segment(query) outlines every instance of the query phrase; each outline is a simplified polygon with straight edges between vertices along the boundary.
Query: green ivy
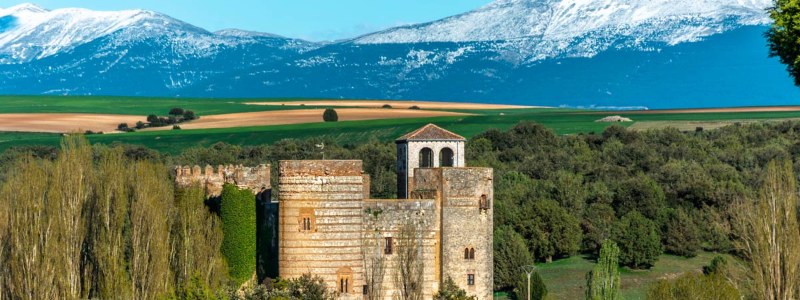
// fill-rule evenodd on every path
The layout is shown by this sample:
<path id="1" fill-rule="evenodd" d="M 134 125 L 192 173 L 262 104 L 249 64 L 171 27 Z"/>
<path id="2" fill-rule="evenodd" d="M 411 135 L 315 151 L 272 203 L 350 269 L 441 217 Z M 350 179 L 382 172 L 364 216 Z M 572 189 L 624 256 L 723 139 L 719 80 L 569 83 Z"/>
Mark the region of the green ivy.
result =
<path id="1" fill-rule="evenodd" d="M 255 196 L 249 189 L 240 189 L 230 184 L 225 184 L 222 191 L 220 213 L 222 221 L 222 227 L 224 236 L 221 249 L 223 256 L 227 259 L 229 276 L 233 284 L 240 285 L 250 279 L 254 274 L 256 266 L 256 203 Z"/>

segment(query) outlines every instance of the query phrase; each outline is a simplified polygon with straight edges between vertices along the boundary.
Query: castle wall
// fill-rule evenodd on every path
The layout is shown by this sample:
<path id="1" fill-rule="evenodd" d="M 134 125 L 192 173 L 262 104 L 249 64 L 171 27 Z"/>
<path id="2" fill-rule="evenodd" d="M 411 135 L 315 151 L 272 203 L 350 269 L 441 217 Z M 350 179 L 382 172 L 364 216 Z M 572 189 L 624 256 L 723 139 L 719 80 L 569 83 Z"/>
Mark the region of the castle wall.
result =
<path id="1" fill-rule="evenodd" d="M 364 282 L 362 277 L 363 267 L 361 252 L 362 223 L 363 219 L 364 180 L 361 161 L 281 161 L 279 168 L 280 195 L 279 226 L 280 236 L 279 259 L 279 273 L 282 278 L 295 278 L 307 273 L 321 276 L 330 290 L 338 290 L 340 279 L 347 278 L 348 292 L 338 299 L 360 299 Z"/>
<path id="2" fill-rule="evenodd" d="M 493 256 L 492 252 L 493 220 L 493 179 L 492 168 L 441 168 L 439 169 L 417 169 L 414 177 L 416 189 L 415 193 L 436 193 L 441 211 L 440 219 L 441 225 L 441 280 L 443 281 L 449 276 L 470 295 L 474 295 L 481 299 L 491 299 L 493 288 Z M 474 249 L 474 259 L 465 259 L 465 249 Z M 486 197 L 488 209 L 481 209 L 480 204 L 482 196 Z M 474 275 L 474 285 L 468 285 L 468 274 Z"/>
<path id="3" fill-rule="evenodd" d="M 424 299 L 431 299 L 439 289 L 439 281 L 436 275 L 440 261 L 438 252 L 439 236 L 439 221 L 436 206 L 434 199 L 407 200 L 366 200 L 364 206 L 364 221 L 363 250 L 367 258 L 381 257 L 384 262 L 384 274 L 382 282 L 382 291 L 383 299 L 399 299 L 400 295 L 397 279 L 398 256 L 401 227 L 410 224 L 414 224 L 418 238 L 416 243 L 420 246 L 420 253 L 423 266 L 423 293 Z M 386 240 L 389 236 L 393 239 L 393 253 L 386 255 L 384 249 Z M 365 270 L 368 274 L 373 272 Z"/>
<path id="4" fill-rule="evenodd" d="M 257 167 L 245 167 L 241 165 L 235 166 L 231 165 L 225 166 L 220 165 L 216 169 L 208 164 L 205 168 L 195 165 L 194 167 L 186 166 L 179 166 L 175 167 L 176 177 L 176 185 L 185 187 L 198 184 L 205 188 L 207 197 L 214 197 L 219 196 L 225 183 L 233 184 L 241 188 L 245 188 L 249 189 L 256 195 L 271 189 L 270 178 L 270 166 L 263 164 Z"/>

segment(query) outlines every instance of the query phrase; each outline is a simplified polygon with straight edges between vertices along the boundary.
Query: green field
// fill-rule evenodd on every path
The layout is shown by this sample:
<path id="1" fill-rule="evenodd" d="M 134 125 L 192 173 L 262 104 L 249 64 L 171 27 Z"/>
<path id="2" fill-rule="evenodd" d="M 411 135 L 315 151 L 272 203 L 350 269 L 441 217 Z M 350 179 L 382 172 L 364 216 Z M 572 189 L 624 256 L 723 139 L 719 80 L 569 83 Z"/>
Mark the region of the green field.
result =
<path id="1" fill-rule="evenodd" d="M 687 272 L 701 272 L 703 266 L 708 265 L 716 254 L 701 251 L 695 258 L 686 258 L 669 255 L 662 255 L 651 270 L 633 270 L 626 268 L 620 268 L 622 291 L 623 299 L 630 300 L 645 299 L 648 286 L 659 279 L 673 278 Z M 593 267 L 595 262 L 585 257 L 574 256 L 569 258 L 556 261 L 549 264 L 537 264 L 537 268 L 548 289 L 548 299 L 583 299 L 585 290 L 585 276 Z M 508 299 L 504 295 L 499 293 L 495 296 L 495 300 Z"/>
<path id="2" fill-rule="evenodd" d="M 358 121 L 211 129 L 142 132 L 119 134 L 91 135 L 90 140 L 97 143 L 125 143 L 142 145 L 168 153 L 177 153 L 190 146 L 207 146 L 217 142 L 245 145 L 269 144 L 286 138 L 329 138 L 341 143 L 356 143 L 372 138 L 389 142 L 405 133 L 429 123 L 435 123 L 468 138 L 491 128 L 506 129 L 521 121 L 534 121 L 553 129 L 557 134 L 599 133 L 612 124 L 593 122 L 605 116 L 619 114 L 633 119 L 634 123 L 617 123 L 625 127 L 634 124 L 651 124 L 647 128 L 663 127 L 672 124 L 685 130 L 693 129 L 691 121 L 732 122 L 738 120 L 775 120 L 800 118 L 800 112 L 746 112 L 724 113 L 647 113 L 602 112 L 582 110 L 553 108 L 532 108 L 527 109 L 479 110 L 462 110 L 476 115 L 459 117 L 441 117 L 410 119 Z M 28 96 L 2 96 L 0 100 L 0 113 L 56 113 L 60 112 L 126 114 L 145 115 L 155 113 L 165 114 L 171 107 L 181 107 L 193 110 L 200 115 L 287 109 L 297 109 L 299 106 L 260 106 L 243 104 L 252 101 L 285 101 L 298 99 L 194 99 L 172 98 Z M 33 145 L 58 145 L 60 134 L 20 133 L 0 132 L 0 151 L 14 146 Z"/>

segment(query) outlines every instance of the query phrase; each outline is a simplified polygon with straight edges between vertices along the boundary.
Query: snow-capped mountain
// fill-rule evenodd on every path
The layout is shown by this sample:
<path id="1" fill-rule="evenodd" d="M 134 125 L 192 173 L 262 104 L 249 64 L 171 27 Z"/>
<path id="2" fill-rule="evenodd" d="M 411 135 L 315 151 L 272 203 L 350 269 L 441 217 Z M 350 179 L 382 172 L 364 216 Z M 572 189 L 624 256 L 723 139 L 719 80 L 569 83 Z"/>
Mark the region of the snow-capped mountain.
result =
<path id="1" fill-rule="evenodd" d="M 653 43 L 661 43 L 669 45 L 699 41 L 703 38 L 743 26 L 769 24 L 769 19 L 766 10 L 773 0 L 497 0 L 479 9 L 459 15 L 428 23 L 394 28 L 356 38 L 353 42 L 361 44 L 415 43 L 438 42 L 473 42 L 478 41 L 499 42 L 498 47 L 517 49 L 523 54 L 535 60 L 563 56 L 582 56 L 589 57 L 613 47 L 632 47 L 647 48 Z"/>
<path id="2" fill-rule="evenodd" d="M 793 104 L 800 95 L 780 63 L 769 57 L 763 34 L 770 22 L 765 9 L 773 0 L 497 0 L 479 9 L 428 23 L 398 27 L 337 42 L 316 43 L 264 33 L 233 29 L 211 32 L 159 13 L 139 10 L 102 12 L 74 8 L 47 10 L 28 3 L 0 10 L 0 94 L 59 94 L 224 97 L 306 97 L 477 101 L 543 105 L 680 107 Z"/>

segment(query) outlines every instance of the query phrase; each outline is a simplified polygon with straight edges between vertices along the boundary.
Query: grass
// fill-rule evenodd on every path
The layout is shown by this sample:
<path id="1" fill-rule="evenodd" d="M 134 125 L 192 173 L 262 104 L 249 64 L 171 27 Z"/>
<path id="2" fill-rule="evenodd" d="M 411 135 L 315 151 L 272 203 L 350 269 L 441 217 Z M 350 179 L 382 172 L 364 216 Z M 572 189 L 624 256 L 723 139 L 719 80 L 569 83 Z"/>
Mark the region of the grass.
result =
<path id="1" fill-rule="evenodd" d="M 474 110 L 452 110 L 477 114 L 473 116 L 339 122 L 210 129 L 126 133 L 122 134 L 93 135 L 89 137 L 92 142 L 109 144 L 117 142 L 142 145 L 167 153 L 175 154 L 191 146 L 206 146 L 219 142 L 243 145 L 270 144 L 286 138 L 328 138 L 344 144 L 361 142 L 371 139 L 387 142 L 428 123 L 434 123 L 469 138 L 492 128 L 505 130 L 521 121 L 532 121 L 545 125 L 559 134 L 599 133 L 612 124 L 593 122 L 605 116 L 618 114 L 631 118 L 636 122 L 616 124 L 645 130 L 673 126 L 683 130 L 694 130 L 696 124 L 727 124 L 744 120 L 779 120 L 800 118 L 800 112 L 661 113 L 603 112 L 570 109 L 542 108 L 524 109 Z M 88 96 L 84 97 L 38 96 L 0 96 L 0 113 L 103 113 L 145 115 L 154 113 L 165 114 L 171 107 L 181 107 L 193 110 L 200 115 L 256 111 L 308 108 L 315 107 L 247 105 L 243 102 L 262 101 L 286 101 L 299 99 L 204 99 Z M 0 133 L 0 151 L 16 146 L 33 145 L 58 145 L 60 138 L 59 134 L 23 133 Z"/>
<path id="2" fill-rule="evenodd" d="M 622 292 L 623 299 L 645 299 L 647 290 L 650 284 L 665 278 L 673 278 L 687 272 L 701 272 L 703 266 L 708 265 L 716 253 L 703 252 L 692 258 L 687 258 L 669 255 L 662 255 L 656 263 L 654 267 L 649 270 L 633 270 L 626 268 L 620 268 Z M 538 264 L 537 267 L 547 287 L 549 299 L 583 299 L 585 290 L 585 276 L 594 266 L 596 262 L 586 257 L 574 256 L 569 258 L 556 261 L 549 264 Z M 502 299 L 503 295 L 497 295 L 494 299 Z"/>

